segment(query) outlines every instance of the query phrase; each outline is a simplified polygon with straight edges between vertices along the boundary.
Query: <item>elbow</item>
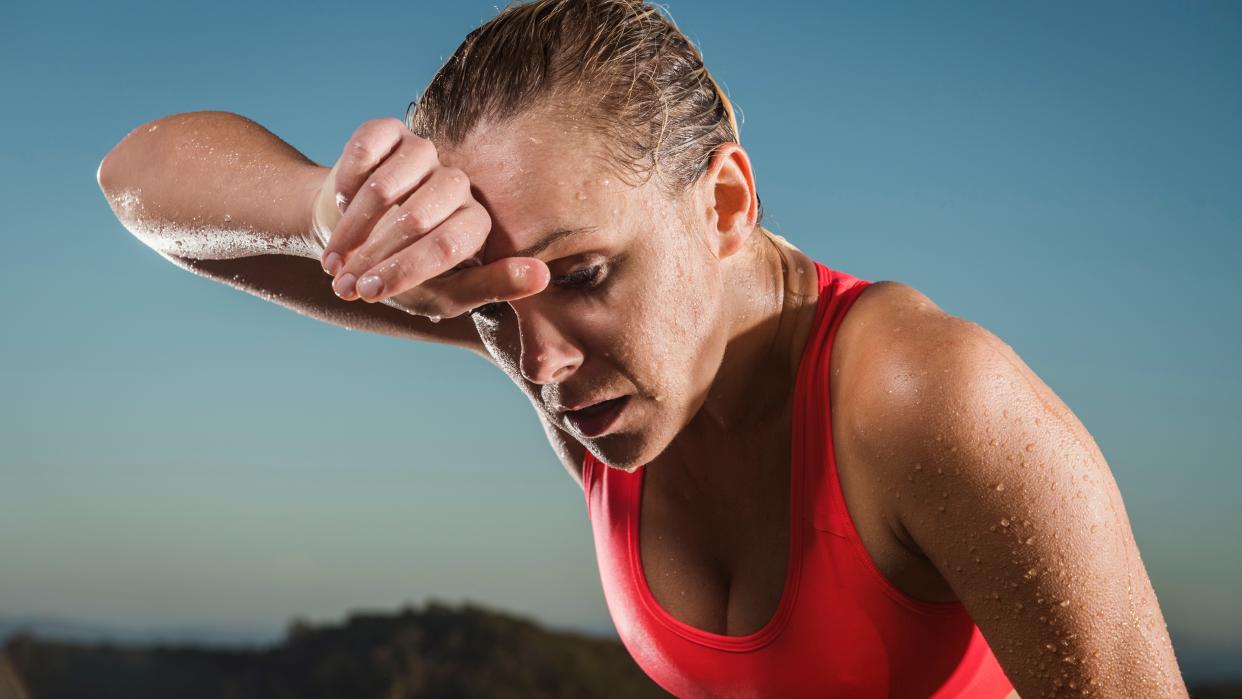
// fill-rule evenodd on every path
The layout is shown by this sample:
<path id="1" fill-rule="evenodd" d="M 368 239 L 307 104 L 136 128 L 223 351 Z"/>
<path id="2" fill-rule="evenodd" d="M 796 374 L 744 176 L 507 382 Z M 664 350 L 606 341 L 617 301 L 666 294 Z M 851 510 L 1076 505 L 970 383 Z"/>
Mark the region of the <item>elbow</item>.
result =
<path id="1" fill-rule="evenodd" d="M 96 177 L 97 183 L 102 193 L 111 201 L 113 194 L 124 185 L 121 180 L 124 170 L 123 166 L 125 146 L 134 133 L 130 133 L 107 152 L 101 160 L 97 168 Z"/>

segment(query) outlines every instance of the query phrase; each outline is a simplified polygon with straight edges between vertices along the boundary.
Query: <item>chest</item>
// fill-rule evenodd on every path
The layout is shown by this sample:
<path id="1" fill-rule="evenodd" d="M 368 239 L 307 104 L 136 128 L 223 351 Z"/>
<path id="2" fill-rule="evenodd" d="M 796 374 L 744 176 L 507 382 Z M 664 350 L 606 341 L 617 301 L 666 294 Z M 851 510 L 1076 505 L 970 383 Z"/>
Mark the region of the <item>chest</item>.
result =
<path id="1" fill-rule="evenodd" d="M 751 477 L 715 479 L 682 475 L 676 467 L 656 461 L 644 467 L 640 489 L 638 540 L 642 572 L 653 597 L 672 617 L 701 630 L 721 635 L 742 636 L 760 630 L 772 619 L 782 600 L 790 554 L 791 522 L 791 458 L 789 432 L 777 430 L 768 436 L 700 455 L 721 474 L 744 473 Z M 901 544 L 892 531 L 881 494 L 886 490 L 871 478 L 865 464 L 852 447 L 848 436 L 834 428 L 837 466 L 842 494 L 859 535 L 874 564 L 897 588 L 916 598 L 932 601 L 954 601 L 952 591 L 930 564 Z M 849 423 L 834 410 L 834 425 Z"/>

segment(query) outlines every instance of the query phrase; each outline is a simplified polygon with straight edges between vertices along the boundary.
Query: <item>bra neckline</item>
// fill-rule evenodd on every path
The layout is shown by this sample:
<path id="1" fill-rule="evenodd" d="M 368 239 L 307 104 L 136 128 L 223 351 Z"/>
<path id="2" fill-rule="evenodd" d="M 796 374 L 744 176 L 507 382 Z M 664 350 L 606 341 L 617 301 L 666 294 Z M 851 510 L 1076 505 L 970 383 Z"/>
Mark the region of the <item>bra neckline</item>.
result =
<path id="1" fill-rule="evenodd" d="M 802 545 L 804 524 L 805 442 L 802 428 L 812 407 L 807 394 L 813 383 L 809 374 L 814 364 L 816 330 L 824 322 L 828 303 L 822 298 L 828 285 L 828 270 L 815 260 L 819 290 L 813 327 L 801 354 L 795 387 L 790 456 L 790 522 L 789 546 L 781 598 L 771 618 L 759 629 L 749 634 L 737 636 L 713 633 L 690 625 L 678 619 L 661 606 L 650 589 L 641 561 L 639 534 L 643 486 L 645 482 L 646 465 L 641 466 L 628 478 L 633 496 L 627 499 L 631 506 L 627 509 L 625 527 L 630 568 L 635 588 L 648 612 L 668 629 L 690 641 L 721 650 L 740 652 L 757 650 L 771 643 L 783 630 L 791 617 L 797 597 L 803 559 Z"/>

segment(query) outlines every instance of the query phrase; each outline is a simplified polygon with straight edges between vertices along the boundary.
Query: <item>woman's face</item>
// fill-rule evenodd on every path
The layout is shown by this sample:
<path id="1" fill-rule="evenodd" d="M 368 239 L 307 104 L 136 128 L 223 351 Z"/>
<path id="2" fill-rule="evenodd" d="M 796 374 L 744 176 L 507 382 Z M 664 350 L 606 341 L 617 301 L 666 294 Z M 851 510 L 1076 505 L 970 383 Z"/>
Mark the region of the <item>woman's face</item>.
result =
<path id="1" fill-rule="evenodd" d="M 570 434 L 608 465 L 631 470 L 657 457 L 698 411 L 720 366 L 727 338 L 727 323 L 722 317 L 722 265 L 708 239 L 710 219 L 697 187 L 675 200 L 665 196 L 653 180 L 637 187 L 622 183 L 608 166 L 595 136 L 572 121 L 520 120 L 494 128 L 476 129 L 458 148 L 440 150 L 441 162 L 462 169 L 471 180 L 475 196 L 489 210 L 494 224 L 480 256 L 484 264 L 512 255 L 538 257 L 549 266 L 551 281 L 543 291 L 519 300 L 480 307 L 470 314 L 490 354 L 552 424 Z M 591 437 L 562 410 L 628 395 L 617 419 L 603 432 Z M 556 231 L 569 231 L 535 253 L 521 252 L 546 240 Z"/>

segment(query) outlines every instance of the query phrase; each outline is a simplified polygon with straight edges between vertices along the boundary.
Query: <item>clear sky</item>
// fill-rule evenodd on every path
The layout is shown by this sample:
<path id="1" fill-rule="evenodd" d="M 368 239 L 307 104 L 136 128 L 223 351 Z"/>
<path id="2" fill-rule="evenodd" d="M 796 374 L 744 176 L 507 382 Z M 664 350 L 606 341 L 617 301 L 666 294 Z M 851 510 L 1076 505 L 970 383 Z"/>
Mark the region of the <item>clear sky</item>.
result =
<path id="1" fill-rule="evenodd" d="M 0 203 L 5 221 L 0 270 L 0 615 L 47 614 L 125 625 L 214 627 L 277 635 L 291 616 L 333 620 L 356 608 L 390 609 L 431 596 L 481 601 L 564 627 L 609 629 L 582 495 L 556 460 L 527 401 L 498 370 L 463 351 L 353 332 L 315 321 L 172 266 L 129 234 L 113 217 L 94 180 L 99 159 L 132 127 L 159 116 L 190 110 L 229 110 L 255 119 L 318 162 L 330 165 L 357 124 L 376 116 L 399 116 L 469 30 L 495 13 L 493 1 L 457 0 L 365 7 L 343 3 L 15 3 L 5 8 L 5 41 L 0 44 Z M 891 4 L 672 0 L 668 7 L 737 104 L 770 227 L 827 265 L 870 280 L 893 279 L 913 285 L 955 315 L 980 323 L 1012 346 L 1085 423 L 1113 467 L 1146 565 L 1179 649 L 1242 649 L 1242 604 L 1234 591 L 1242 573 L 1241 473 L 1242 345 L 1242 6 L 1232 3 Z"/>

